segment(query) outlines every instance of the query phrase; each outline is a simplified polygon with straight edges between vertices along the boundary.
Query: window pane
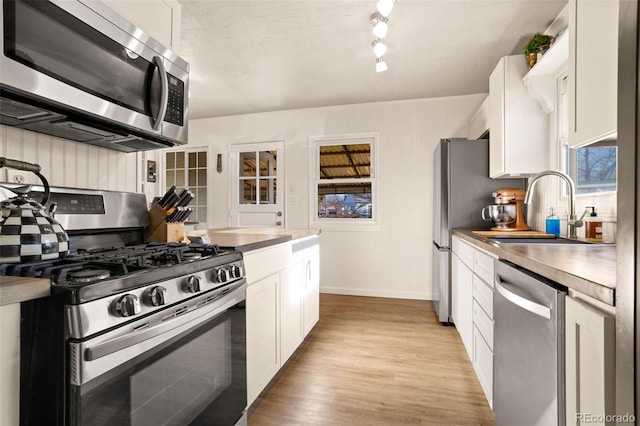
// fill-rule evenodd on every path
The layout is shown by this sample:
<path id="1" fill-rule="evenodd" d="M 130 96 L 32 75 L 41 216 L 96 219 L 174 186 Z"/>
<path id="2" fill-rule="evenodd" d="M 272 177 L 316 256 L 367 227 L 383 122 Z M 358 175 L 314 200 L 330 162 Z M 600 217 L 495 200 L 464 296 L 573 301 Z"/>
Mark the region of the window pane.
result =
<path id="1" fill-rule="evenodd" d="M 256 204 L 256 180 L 252 179 L 239 180 L 239 193 L 240 197 L 239 204 Z"/>
<path id="2" fill-rule="evenodd" d="M 198 161 L 197 163 L 198 167 L 206 167 L 207 165 L 207 157 L 206 152 L 199 152 L 198 155 Z"/>
<path id="3" fill-rule="evenodd" d="M 188 173 L 188 185 L 193 186 L 197 185 L 197 170 L 191 169 L 190 169 Z"/>
<path id="4" fill-rule="evenodd" d="M 239 166 L 240 173 L 240 177 L 248 177 L 257 176 L 256 169 L 256 152 L 242 152 L 239 155 L 240 168 Z"/>
<path id="5" fill-rule="evenodd" d="M 260 191 L 260 204 L 276 204 L 276 179 L 259 179 Z"/>
<path id="6" fill-rule="evenodd" d="M 349 145 L 330 145 L 320 146 L 320 179 L 352 179 L 371 178 L 371 173 L 370 169 L 371 161 L 371 144 L 351 144 Z"/>
<path id="7" fill-rule="evenodd" d="M 175 184 L 177 187 L 181 187 L 185 186 L 185 171 L 183 170 L 176 170 L 175 175 Z"/>
<path id="8" fill-rule="evenodd" d="M 277 165 L 276 162 L 276 151 L 263 151 L 259 153 L 260 165 L 260 176 L 276 176 Z"/>
<path id="9" fill-rule="evenodd" d="M 185 153 L 183 152 L 177 152 L 176 155 L 176 168 L 184 168 L 185 166 Z"/>
<path id="10" fill-rule="evenodd" d="M 197 192 L 195 192 L 197 199 L 197 204 L 199 204 L 206 205 L 207 201 L 207 196 L 206 198 L 207 193 L 206 188 L 201 188 L 203 189 L 198 189 Z"/>
<path id="11" fill-rule="evenodd" d="M 175 153 L 173 152 L 169 153 L 166 153 L 166 169 L 174 169 L 175 167 Z"/>
<path id="12" fill-rule="evenodd" d="M 197 185 L 200 186 L 206 186 L 207 182 L 207 170 L 205 169 L 201 169 L 199 170 L 198 171 L 198 178 Z"/>
<path id="13" fill-rule="evenodd" d="M 342 184 L 318 184 L 318 218 L 372 218 L 372 196 L 371 191 L 372 187 L 370 182 L 364 183 Z"/>
<path id="14" fill-rule="evenodd" d="M 169 189 L 175 182 L 175 171 L 173 170 L 168 170 L 167 169 L 165 178 L 166 178 L 165 182 Z"/>
<path id="15" fill-rule="evenodd" d="M 567 159 L 569 174 L 574 180 L 576 184 L 576 193 L 581 194 L 602 192 L 609 191 L 615 191 L 617 187 L 616 179 L 617 171 L 617 148 L 614 146 L 605 146 L 603 147 L 589 147 L 574 149 L 569 149 L 569 154 Z"/>
<path id="16" fill-rule="evenodd" d="M 190 152 L 188 155 L 188 167 L 191 168 L 196 168 L 197 164 L 197 153 L 193 152 Z"/>

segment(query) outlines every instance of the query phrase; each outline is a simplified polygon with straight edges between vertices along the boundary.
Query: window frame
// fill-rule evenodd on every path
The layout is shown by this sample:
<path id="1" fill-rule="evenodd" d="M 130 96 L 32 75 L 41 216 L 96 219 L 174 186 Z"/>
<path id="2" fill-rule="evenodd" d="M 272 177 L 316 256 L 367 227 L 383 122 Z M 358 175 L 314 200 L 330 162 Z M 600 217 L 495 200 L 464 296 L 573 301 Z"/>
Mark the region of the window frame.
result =
<path id="1" fill-rule="evenodd" d="M 379 230 L 381 219 L 379 197 L 380 177 L 378 162 L 379 132 L 362 132 L 357 133 L 309 136 L 308 140 L 309 158 L 309 222 L 311 227 L 332 231 L 374 231 Z M 366 183 L 371 183 L 371 199 L 372 218 L 322 218 L 318 216 L 318 186 L 323 183 Z M 370 178 L 338 179 L 321 179 L 320 174 L 320 146 L 365 144 L 370 144 Z"/>
<path id="2" fill-rule="evenodd" d="M 166 154 L 173 153 L 184 152 L 187 162 L 189 153 L 198 152 L 206 152 L 207 165 L 206 167 L 207 173 L 206 198 L 207 200 L 205 205 L 206 209 L 205 218 L 206 222 L 203 223 L 203 219 L 198 217 L 197 213 L 191 215 L 190 220 L 198 220 L 197 228 L 208 228 L 211 221 L 213 212 L 210 203 L 213 196 L 213 186 L 211 182 L 212 173 L 214 169 L 213 157 L 211 148 L 208 146 L 190 147 L 181 146 L 176 148 L 165 149 L 160 152 L 159 158 L 162 170 L 159 181 L 159 190 L 161 195 L 167 191 L 167 184 L 166 175 L 167 171 Z M 177 193 L 184 187 L 190 188 L 189 184 L 182 187 L 176 187 Z M 188 182 L 188 171 L 185 175 L 185 181 Z M 195 199 L 193 204 L 195 207 Z"/>

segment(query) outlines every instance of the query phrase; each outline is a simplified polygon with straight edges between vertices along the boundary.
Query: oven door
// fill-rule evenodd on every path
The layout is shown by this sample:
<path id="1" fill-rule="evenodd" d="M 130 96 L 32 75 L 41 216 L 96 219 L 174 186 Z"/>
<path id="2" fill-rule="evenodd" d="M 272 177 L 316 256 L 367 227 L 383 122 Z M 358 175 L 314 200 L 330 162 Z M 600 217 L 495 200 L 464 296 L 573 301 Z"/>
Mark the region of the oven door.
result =
<path id="1" fill-rule="evenodd" d="M 104 5 L 92 2 L 90 7 L 78 1 L 29 1 L 3 0 L 0 12 L 3 23 L 1 46 L 4 54 L 0 56 L 0 65 L 3 70 L 1 83 L 4 87 L 31 94 L 100 118 L 106 118 L 153 135 L 162 135 L 186 142 L 184 115 L 186 100 L 188 71 L 182 69 L 158 52 L 164 50 L 150 48 L 150 40 L 134 38 L 131 34 L 141 34 L 137 31 L 129 33 L 113 24 L 110 20 L 122 19 Z M 105 17 L 92 9 L 97 7 Z"/>
<path id="2" fill-rule="evenodd" d="M 71 361 L 67 424 L 96 426 L 103 425 L 227 425 L 246 424 L 246 285 L 244 281 L 228 294 L 212 292 L 195 298 L 85 342 L 70 342 L 69 347 Z"/>

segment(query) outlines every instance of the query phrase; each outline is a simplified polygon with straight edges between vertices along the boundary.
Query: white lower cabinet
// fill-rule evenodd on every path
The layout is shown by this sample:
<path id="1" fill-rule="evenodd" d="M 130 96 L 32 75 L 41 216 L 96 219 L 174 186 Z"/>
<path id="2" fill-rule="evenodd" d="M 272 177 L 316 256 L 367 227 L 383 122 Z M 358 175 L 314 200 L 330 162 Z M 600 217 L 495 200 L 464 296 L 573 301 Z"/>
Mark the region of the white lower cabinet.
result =
<path id="1" fill-rule="evenodd" d="M 320 273 L 320 260 L 319 237 L 315 236 L 304 240 L 303 262 L 304 266 L 303 273 L 303 289 L 304 293 L 303 300 L 303 331 L 305 338 L 311 330 L 319 320 L 319 295 Z"/>
<path id="2" fill-rule="evenodd" d="M 473 273 L 471 269 L 460 259 L 456 253 L 452 253 L 452 316 L 456 329 L 460 335 L 465 348 L 470 359 L 473 359 L 473 346 L 472 297 L 472 289 Z"/>
<path id="3" fill-rule="evenodd" d="M 494 329 L 493 308 L 493 280 L 495 256 L 480 249 L 454 235 L 452 239 L 452 317 L 464 344 L 477 376 L 488 402 L 492 407 L 493 383 L 493 333 Z"/>
<path id="4" fill-rule="evenodd" d="M 249 407 L 300 345 L 306 336 L 319 319 L 319 237 L 312 237 L 300 240 L 246 253 L 244 259 L 248 285 L 247 294 L 247 397 Z"/>
<path id="5" fill-rule="evenodd" d="M 302 312 L 303 283 L 301 279 L 303 274 L 303 262 L 297 262 L 281 273 L 280 288 L 280 326 L 281 334 L 280 338 L 281 360 L 281 364 L 284 364 L 303 341 Z"/>
<path id="6" fill-rule="evenodd" d="M 247 381 L 248 405 L 250 405 L 274 376 L 280 368 L 279 316 L 278 312 L 280 273 L 276 273 L 248 286 L 247 291 L 247 319 Z"/>
<path id="7" fill-rule="evenodd" d="M 606 422 L 606 416 L 615 414 L 615 321 L 613 317 L 580 300 L 570 297 L 566 297 L 565 304 L 565 311 L 566 319 L 565 323 L 566 389 L 566 426 L 588 423 L 599 425 L 614 424 Z M 587 420 L 584 415 L 594 416 Z"/>

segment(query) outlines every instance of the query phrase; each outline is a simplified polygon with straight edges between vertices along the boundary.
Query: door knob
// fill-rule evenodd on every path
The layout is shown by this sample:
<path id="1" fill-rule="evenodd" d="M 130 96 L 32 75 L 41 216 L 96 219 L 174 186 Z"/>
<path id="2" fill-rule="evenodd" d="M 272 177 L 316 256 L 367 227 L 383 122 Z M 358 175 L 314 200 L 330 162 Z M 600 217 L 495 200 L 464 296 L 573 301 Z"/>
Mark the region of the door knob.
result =
<path id="1" fill-rule="evenodd" d="M 277 221 L 276 224 L 277 226 L 281 226 L 282 224 L 282 222 L 281 221 Z"/>
<path id="2" fill-rule="evenodd" d="M 281 217 L 282 216 L 282 212 L 278 212 L 276 213 L 278 217 Z"/>

